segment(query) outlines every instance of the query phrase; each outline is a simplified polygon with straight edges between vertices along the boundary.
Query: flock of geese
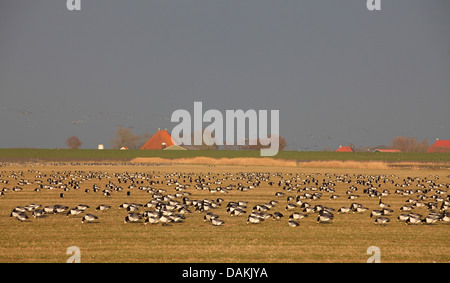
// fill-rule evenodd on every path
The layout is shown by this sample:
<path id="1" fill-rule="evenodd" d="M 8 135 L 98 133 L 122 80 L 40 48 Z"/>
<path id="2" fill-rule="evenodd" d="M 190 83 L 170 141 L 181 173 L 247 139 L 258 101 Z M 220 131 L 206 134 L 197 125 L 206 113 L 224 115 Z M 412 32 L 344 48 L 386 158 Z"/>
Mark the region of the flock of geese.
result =
<path id="1" fill-rule="evenodd" d="M 90 205 L 81 204 L 71 207 L 59 204 L 53 205 L 30 204 L 13 208 L 9 216 L 20 221 L 31 221 L 30 215 L 34 218 L 44 218 L 53 214 L 64 214 L 68 217 L 80 217 L 82 223 L 101 222 L 97 212 L 104 212 L 113 208 L 123 210 L 123 222 L 166 226 L 184 222 L 190 213 L 201 213 L 203 220 L 213 226 L 223 226 L 228 217 L 246 218 L 246 224 L 258 224 L 270 219 L 277 221 L 286 221 L 290 227 L 299 227 L 303 218 L 314 217 L 317 223 L 333 223 L 337 214 L 366 214 L 376 224 L 387 225 L 393 216 L 399 214 L 396 220 L 408 225 L 450 223 L 450 197 L 447 191 L 450 187 L 450 183 L 440 182 L 438 176 L 400 178 L 394 175 L 353 175 L 284 173 L 250 172 L 230 173 L 188 173 L 178 172 L 166 173 L 157 171 L 141 173 L 121 172 L 117 173 L 70 171 L 44 174 L 37 170 L 28 170 L 28 174 L 34 174 L 34 181 L 28 180 L 24 171 L 10 172 L 0 171 L 0 184 L 4 185 L 0 192 L 1 198 L 7 198 L 9 194 L 21 192 L 26 188 L 38 194 L 44 190 L 56 190 L 59 198 L 63 199 L 74 190 L 83 190 L 87 197 L 91 194 L 102 194 L 105 198 L 104 204 L 114 195 L 129 199 L 137 189 L 150 194 L 144 203 L 124 202 L 115 207 L 109 204 L 95 205 L 95 212 L 89 213 Z M 261 190 L 263 192 L 270 189 L 275 192 L 272 200 L 255 204 L 254 200 L 233 200 L 239 197 L 245 198 L 247 191 Z M 393 194 L 404 198 L 404 204 L 398 207 L 385 202 Z M 377 204 L 376 209 L 368 209 L 367 201 L 357 202 L 363 198 L 375 200 L 370 204 Z M 338 206 L 330 207 L 335 201 L 343 199 Z M 326 205 L 320 204 L 323 199 L 327 199 Z M 228 193 L 232 198 L 226 201 Z M 338 184 L 340 195 L 336 192 Z M 86 182 L 91 184 L 88 188 Z"/>

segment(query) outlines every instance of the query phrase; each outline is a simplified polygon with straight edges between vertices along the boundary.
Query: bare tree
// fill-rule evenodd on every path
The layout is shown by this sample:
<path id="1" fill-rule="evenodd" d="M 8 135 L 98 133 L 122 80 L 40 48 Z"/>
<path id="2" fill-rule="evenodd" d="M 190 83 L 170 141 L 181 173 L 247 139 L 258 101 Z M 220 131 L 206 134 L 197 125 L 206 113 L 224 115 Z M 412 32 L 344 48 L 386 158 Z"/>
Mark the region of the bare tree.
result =
<path id="1" fill-rule="evenodd" d="M 262 146 L 260 138 L 256 140 L 256 145 L 250 145 L 248 141 L 246 144 L 247 145 L 240 146 L 240 148 L 238 149 L 245 150 L 260 150 L 266 148 L 270 148 L 270 145 L 263 145 Z M 278 150 L 280 151 L 285 150 L 287 146 L 287 142 L 286 141 L 283 137 L 279 136 L 278 141 Z M 271 137 L 270 135 L 269 139 Z"/>
<path id="2" fill-rule="evenodd" d="M 403 152 L 425 152 L 429 148 L 429 144 L 427 139 L 425 139 L 420 143 L 418 142 L 416 138 L 411 137 L 399 136 L 400 137 L 395 137 L 392 141 L 392 147 L 393 149 L 397 149 Z"/>
<path id="3" fill-rule="evenodd" d="M 287 146 L 287 142 L 286 142 L 285 138 L 284 138 L 280 136 L 279 137 L 279 150 L 281 151 L 285 150 Z"/>
<path id="4" fill-rule="evenodd" d="M 397 149 L 403 152 L 405 152 L 408 150 L 408 146 L 409 142 L 407 137 L 402 136 L 398 136 L 398 137 L 393 138 L 392 143 L 392 147 L 393 149 Z"/>
<path id="5" fill-rule="evenodd" d="M 110 141 L 112 149 L 119 149 L 122 147 L 126 147 L 130 149 L 139 149 L 139 147 L 141 143 L 141 136 L 133 134 L 130 128 L 126 128 L 121 126 L 119 126 L 116 131 L 114 138 Z"/>
<path id="6" fill-rule="evenodd" d="M 68 148 L 73 149 L 79 149 L 77 148 L 81 147 L 82 143 L 77 136 L 71 136 L 66 140 L 66 144 Z"/>
<path id="7" fill-rule="evenodd" d="M 422 150 L 419 152 L 427 152 L 427 151 L 430 147 L 430 146 L 429 142 L 427 138 L 426 138 L 422 141 L 420 150 Z"/>
<path id="8" fill-rule="evenodd" d="M 204 150 L 216 150 L 220 147 L 217 144 L 216 137 L 215 139 L 215 134 L 205 129 L 202 129 L 202 131 L 196 132 L 191 133 L 191 142 L 194 143 L 195 139 L 196 138 L 202 141 L 202 145 L 196 145 L 199 149 Z"/>

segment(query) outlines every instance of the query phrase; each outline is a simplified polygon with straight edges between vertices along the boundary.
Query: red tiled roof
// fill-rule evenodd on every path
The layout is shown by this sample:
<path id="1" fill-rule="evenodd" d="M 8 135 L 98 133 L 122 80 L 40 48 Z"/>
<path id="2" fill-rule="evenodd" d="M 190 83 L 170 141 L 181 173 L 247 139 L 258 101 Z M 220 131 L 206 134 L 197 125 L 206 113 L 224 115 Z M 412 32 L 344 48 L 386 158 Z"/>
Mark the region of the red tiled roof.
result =
<path id="1" fill-rule="evenodd" d="M 437 140 L 427 151 L 427 152 L 431 152 L 450 153 L 450 140 Z"/>
<path id="2" fill-rule="evenodd" d="M 353 151 L 350 146 L 341 146 L 335 151 L 338 152 L 353 152 Z"/>
<path id="3" fill-rule="evenodd" d="M 166 148 L 170 146 L 175 145 L 176 143 L 172 138 L 169 133 L 165 130 L 158 130 L 158 132 L 153 135 L 141 148 L 141 150 L 162 150 L 163 148 L 162 144 L 164 143 L 166 144 Z"/>

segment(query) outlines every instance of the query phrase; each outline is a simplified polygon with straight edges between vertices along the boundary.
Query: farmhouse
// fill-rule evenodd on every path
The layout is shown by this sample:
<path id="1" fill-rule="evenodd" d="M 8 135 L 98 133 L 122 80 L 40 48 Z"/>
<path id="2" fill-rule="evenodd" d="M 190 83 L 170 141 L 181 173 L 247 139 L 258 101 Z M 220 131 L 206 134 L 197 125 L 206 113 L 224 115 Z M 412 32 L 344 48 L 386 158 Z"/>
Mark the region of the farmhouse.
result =
<path id="1" fill-rule="evenodd" d="M 162 131 L 159 127 L 158 130 L 141 148 L 141 150 L 162 150 L 166 148 L 170 147 L 176 144 L 176 143 L 168 132 L 167 129 L 163 130 Z"/>
<path id="2" fill-rule="evenodd" d="M 427 152 L 432 153 L 450 153 L 450 140 L 437 140 L 427 151 Z"/>
<path id="3" fill-rule="evenodd" d="M 341 146 L 335 151 L 338 152 L 353 152 L 352 148 L 349 146 Z"/>
<path id="4" fill-rule="evenodd" d="M 374 152 L 378 152 L 389 153 L 399 153 L 402 151 L 395 149 L 375 149 Z"/>

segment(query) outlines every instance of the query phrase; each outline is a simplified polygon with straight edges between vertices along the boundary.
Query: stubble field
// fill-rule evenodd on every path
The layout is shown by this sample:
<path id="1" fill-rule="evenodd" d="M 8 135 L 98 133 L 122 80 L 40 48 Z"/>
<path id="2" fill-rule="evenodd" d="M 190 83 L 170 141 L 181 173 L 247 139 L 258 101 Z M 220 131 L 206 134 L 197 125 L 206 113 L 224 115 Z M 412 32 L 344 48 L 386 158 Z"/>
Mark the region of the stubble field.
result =
<path id="1" fill-rule="evenodd" d="M 0 262 L 65 262 L 70 258 L 66 250 L 73 245 L 79 248 L 81 262 L 159 262 L 167 263 L 192 262 L 230 263 L 270 262 L 366 262 L 371 255 L 366 250 L 373 245 L 379 248 L 382 262 L 450 262 L 450 225 L 441 220 L 433 224 L 406 224 L 396 219 L 401 214 L 412 212 L 420 214 L 424 218 L 430 213 L 439 211 L 444 199 L 448 199 L 449 171 L 444 169 L 438 170 L 327 168 L 301 168 L 295 167 L 171 164 L 152 164 L 112 162 L 78 163 L 39 162 L 35 163 L 4 163 L 0 170 L 1 188 L 9 188 L 0 199 Z M 144 218 L 134 223 L 123 223 L 129 211 L 118 207 L 125 203 L 136 204 L 138 214 L 159 209 L 144 206 L 153 199 L 157 199 L 165 206 L 172 202 L 180 204 L 173 213 L 180 214 L 178 208 L 185 207 L 188 211 L 181 222 L 164 225 L 160 223 L 144 225 Z M 15 207 L 23 207 L 38 203 L 41 207 L 59 205 L 74 208 L 81 204 L 90 206 L 77 216 L 66 216 L 67 212 L 46 214 L 39 218 L 34 218 L 31 211 L 27 211 L 28 220 L 22 221 L 9 216 Z M 375 224 L 371 212 L 379 209 L 379 197 L 371 197 L 363 191 L 369 187 L 379 191 L 388 190 L 390 195 L 382 196 L 382 202 L 390 205 L 392 214 L 384 216 L 391 220 L 385 225 Z M 282 212 L 282 220 L 273 220 L 271 216 L 257 224 L 247 224 L 247 219 L 257 205 L 267 205 L 273 200 L 279 202 L 268 209 L 266 213 Z M 244 215 L 231 216 L 227 209 L 227 203 L 247 201 Z M 334 216 L 330 223 L 316 223 L 320 207 L 331 208 Z M 338 213 L 340 207 L 350 207 L 353 202 L 367 208 L 364 212 Z M 297 220 L 299 227 L 288 226 L 289 216 L 295 212 L 305 213 L 307 217 Z M 191 200 L 221 205 L 208 210 L 198 211 Z M 225 223 L 220 226 L 214 226 L 203 218 L 210 211 Z M 399 211 L 408 199 L 424 203 L 424 207 L 415 206 L 413 202 L 408 203 L 414 208 L 410 211 Z M 89 213 L 96 215 L 98 219 L 90 223 L 81 223 L 82 216 Z M 110 209 L 104 212 L 94 210 L 101 204 L 110 205 Z M 306 213 L 302 203 L 306 203 L 317 209 Z M 285 210 L 288 203 L 298 205 L 290 211 Z M 109 197 L 103 194 L 104 189 L 112 190 Z M 428 203 L 437 203 L 437 208 L 429 208 Z M 358 195 L 357 199 L 349 200 L 349 195 Z M 19 191 L 12 191 L 15 186 L 23 189 Z M 283 196 L 276 196 L 276 192 L 282 192 Z M 349 191 L 351 185 L 358 189 Z M 100 189 L 95 193 L 94 184 Z M 337 195 L 337 199 L 329 199 L 333 195 Z M 404 193 L 395 193 L 398 188 Z M 41 186 L 40 192 L 33 191 Z M 308 196 L 300 200 L 298 196 Z"/>

